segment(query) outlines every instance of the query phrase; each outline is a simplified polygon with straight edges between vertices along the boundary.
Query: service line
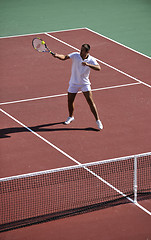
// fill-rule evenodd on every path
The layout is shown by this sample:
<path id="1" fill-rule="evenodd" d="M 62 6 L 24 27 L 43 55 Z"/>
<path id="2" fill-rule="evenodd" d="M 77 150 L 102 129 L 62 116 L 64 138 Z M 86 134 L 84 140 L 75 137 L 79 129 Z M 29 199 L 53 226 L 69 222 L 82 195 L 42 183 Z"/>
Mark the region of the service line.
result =
<path id="1" fill-rule="evenodd" d="M 54 98 L 58 97 L 67 96 L 67 93 L 62 93 L 64 94 L 59 94 L 46 96 L 33 98 L 27 99 L 17 100 L 8 102 L 4 102 L 0 103 L 0 105 L 7 105 L 11 104 L 20 103 L 32 101 L 41 100 L 45 99 Z M 94 91 L 98 91 L 112 89 L 123 87 L 131 86 L 140 84 L 142 83 L 137 82 L 136 83 L 132 83 L 128 84 L 118 85 L 107 87 L 100 88 L 94 89 L 92 89 L 93 93 Z M 80 90 L 78 93 L 82 93 Z"/>

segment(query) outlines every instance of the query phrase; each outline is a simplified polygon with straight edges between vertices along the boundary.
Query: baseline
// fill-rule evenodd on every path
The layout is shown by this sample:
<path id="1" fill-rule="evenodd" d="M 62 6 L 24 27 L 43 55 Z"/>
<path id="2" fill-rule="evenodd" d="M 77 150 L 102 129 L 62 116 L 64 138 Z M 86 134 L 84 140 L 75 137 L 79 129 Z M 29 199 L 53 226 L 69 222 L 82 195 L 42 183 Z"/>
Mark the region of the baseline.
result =
<path id="1" fill-rule="evenodd" d="M 91 29 L 87 27 L 82 27 L 80 28 L 81 27 L 77 28 L 63 30 L 49 31 L 47 32 L 51 33 L 55 33 L 62 32 L 73 31 L 83 29 L 85 29 L 94 33 L 100 36 L 102 36 L 107 39 L 115 43 L 128 49 L 145 57 L 151 59 L 151 57 L 148 56 L 144 54 L 129 47 L 121 43 L 106 36 Z M 1 39 L 11 38 L 16 37 L 21 37 L 25 36 L 38 35 L 45 34 L 45 32 L 42 32 L 38 33 L 30 33 L 17 35 L 13 35 L 1 37 L 0 38 Z"/>
<path id="2" fill-rule="evenodd" d="M 13 38 L 28 36 L 37 35 L 45 34 L 45 32 L 41 32 L 37 33 L 29 33 L 25 34 L 13 35 L 8 36 L 0 37 L 0 39 Z M 51 31 L 51 33 L 60 32 L 71 31 L 83 29 L 87 29 L 84 27 L 80 27 L 82 28 L 69 29 L 65 30 Z"/>

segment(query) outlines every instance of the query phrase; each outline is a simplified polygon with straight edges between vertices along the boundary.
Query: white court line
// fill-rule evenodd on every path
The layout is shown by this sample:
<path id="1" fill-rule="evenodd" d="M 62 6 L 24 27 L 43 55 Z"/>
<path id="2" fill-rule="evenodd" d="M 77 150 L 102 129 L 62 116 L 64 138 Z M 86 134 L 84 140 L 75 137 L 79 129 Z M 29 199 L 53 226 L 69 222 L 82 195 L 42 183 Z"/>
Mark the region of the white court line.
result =
<path id="1" fill-rule="evenodd" d="M 132 83 L 128 84 L 118 85 L 107 87 L 100 88 L 94 89 L 91 90 L 93 91 L 98 91 L 102 90 L 113 89 L 123 87 L 131 86 L 141 84 L 140 82 L 135 82 L 137 83 Z"/>
<path id="2" fill-rule="evenodd" d="M 116 68 L 111 65 L 104 62 L 105 61 L 100 61 L 102 60 L 96 58 L 97 61 L 103 64 L 116 71 L 136 81 L 139 82 L 148 87 L 151 88 L 151 85 L 148 84 L 128 74 Z M 47 33 L 45 33 L 46 35 L 58 41 L 59 42 L 60 42 L 69 47 L 77 51 L 79 51 L 81 50 L 77 48 L 57 38 Z"/>
<path id="3" fill-rule="evenodd" d="M 69 155 L 59 148 L 53 144 L 37 133 L 35 132 L 24 124 L 22 123 L 18 120 L 5 111 L 1 109 L 0 110 L 0 111 L 16 122 L 20 125 L 25 128 L 33 134 L 35 135 L 46 143 L 48 144 L 55 149 L 68 158 L 74 162 L 79 165 L 83 165 L 81 163 Z M 128 197 L 122 192 L 116 188 L 108 182 L 89 169 L 90 168 L 84 167 L 85 171 L 86 170 L 96 177 L 104 183 L 113 189 L 113 190 L 117 192 L 124 197 L 125 197 L 131 202 L 141 209 L 142 210 L 148 214 L 151 215 L 151 212 L 150 212 L 146 209 L 136 202 L 135 202 L 129 197 Z"/>
<path id="4" fill-rule="evenodd" d="M 41 32 L 37 33 L 29 33 L 25 34 L 13 35 L 8 36 L 0 37 L 0 39 L 4 39 L 9 38 L 7 39 L 12 38 L 23 37 L 35 35 L 41 35 L 46 33 L 44 32 Z M 78 30 L 85 29 L 85 27 L 81 28 L 69 29 L 65 30 L 51 31 L 49 32 L 51 33 L 64 32 L 69 31 L 73 31 Z"/>
<path id="5" fill-rule="evenodd" d="M 24 124 L 22 123 L 18 120 L 2 109 L 0 109 L 0 111 L 16 122 L 23 127 L 28 130 L 28 131 L 32 133 L 42 140 L 46 143 L 48 144 L 55 149 L 67 157 L 71 160 L 75 162 L 77 164 L 79 164 L 79 162 L 66 153 L 56 146 L 47 140 L 37 133 L 35 132 Z"/>
<path id="6" fill-rule="evenodd" d="M 64 152 L 53 144 L 48 141 L 35 132 L 31 130 L 31 129 L 26 126 L 10 115 L 1 109 L 0 110 L 8 116 L 12 118 L 13 120 L 17 122 L 22 126 L 26 128 L 27 130 L 31 132 L 38 137 L 51 146 L 66 156 L 70 159 L 78 164 L 80 164 L 79 162 Z M 139 83 L 141 83 L 151 88 L 151 86 L 148 84 L 147 84 L 140 80 L 131 76 L 132 75 L 127 74 L 124 72 L 104 62 L 98 59 L 96 60 L 99 62 L 100 62 L 105 65 L 131 78 L 137 81 L 139 85 Z M 72 46 L 71 45 L 64 42 L 59 39 L 56 38 L 47 33 L 45 33 L 47 35 L 64 44 L 78 51 L 80 51 L 80 50 Z M 147 213 L 151 215 L 151 213 L 140 205 L 140 204 L 136 203 L 138 204 L 134 203 L 134 201 L 132 199 L 128 198 L 128 199 L 140 208 Z M 22 36 L 35 35 L 34 33 L 32 34 L 21 35 L 15 36 L 9 36 L 12 37 L 17 37 Z M 36 33 L 39 34 L 44 34 L 44 33 Z M 3 38 L 7 38 L 5 37 L 0 37 Z M 27 100 L 23 100 L 21 101 L 25 101 Z M 46 98 L 45 96 L 44 98 Z"/>
<path id="7" fill-rule="evenodd" d="M 60 94 L 47 96 L 34 98 L 26 99 L 19 100 L 7 102 L 0 103 L 0 105 L 4 105 L 18 103 L 26 102 L 31 101 L 40 100 L 45 99 L 58 97 L 62 96 L 66 96 L 68 94 L 66 93 L 64 94 Z"/>
<path id="8" fill-rule="evenodd" d="M 145 57 L 151 59 L 151 57 L 148 56 L 140 52 L 138 52 L 138 51 L 133 49 L 129 47 L 114 40 L 108 37 L 107 37 L 104 35 L 92 30 L 91 29 L 86 27 L 85 29 L 87 29 L 87 30 L 92 32 L 96 34 L 109 40 L 119 45 L 132 51 Z"/>
<path id="9" fill-rule="evenodd" d="M 5 105 L 17 103 L 27 102 L 31 101 L 40 100 L 51 98 L 66 96 L 67 96 L 67 93 L 63 94 L 60 94 L 47 96 L 34 98 L 26 99 L 19 100 L 7 102 L 0 103 L 0 105 Z M 97 91 L 103 90 L 112 89 L 123 87 L 137 85 L 142 83 L 137 82 L 137 83 L 126 84 L 113 86 L 100 88 L 96 89 L 92 89 L 92 92 Z M 79 93 L 81 93 L 80 91 Z"/>
<path id="10" fill-rule="evenodd" d="M 139 54 L 147 58 L 151 59 L 151 57 L 148 56 L 144 54 L 129 47 L 121 43 L 110 38 L 105 36 L 105 35 L 99 33 L 89 28 L 85 27 L 80 27 L 82 28 L 78 27 L 80 28 L 69 29 L 61 30 L 51 31 L 47 31 L 48 34 L 48 32 L 50 33 L 65 32 L 69 31 L 73 31 L 78 30 L 85 29 L 92 32 L 105 38 L 119 45 Z M 38 35 L 45 34 L 45 32 L 41 32 L 39 33 L 29 33 L 25 34 L 13 35 L 1 37 L 0 38 L 1 39 L 11 38 L 20 37 L 35 35 Z"/>

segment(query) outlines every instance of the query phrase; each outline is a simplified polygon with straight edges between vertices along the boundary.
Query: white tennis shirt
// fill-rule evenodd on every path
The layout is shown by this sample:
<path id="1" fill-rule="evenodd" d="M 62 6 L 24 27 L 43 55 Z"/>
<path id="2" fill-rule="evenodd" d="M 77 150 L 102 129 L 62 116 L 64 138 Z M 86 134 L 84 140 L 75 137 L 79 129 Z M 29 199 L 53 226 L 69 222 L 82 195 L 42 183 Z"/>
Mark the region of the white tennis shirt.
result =
<path id="1" fill-rule="evenodd" d="M 72 60 L 72 68 L 71 75 L 69 83 L 71 84 L 75 84 L 80 85 L 90 84 L 89 76 L 90 74 L 90 67 L 82 65 L 82 62 L 86 62 L 90 64 L 97 65 L 99 65 L 98 64 L 95 58 L 89 55 L 88 54 L 88 58 L 83 60 L 81 57 L 79 52 L 74 52 L 68 55 Z"/>

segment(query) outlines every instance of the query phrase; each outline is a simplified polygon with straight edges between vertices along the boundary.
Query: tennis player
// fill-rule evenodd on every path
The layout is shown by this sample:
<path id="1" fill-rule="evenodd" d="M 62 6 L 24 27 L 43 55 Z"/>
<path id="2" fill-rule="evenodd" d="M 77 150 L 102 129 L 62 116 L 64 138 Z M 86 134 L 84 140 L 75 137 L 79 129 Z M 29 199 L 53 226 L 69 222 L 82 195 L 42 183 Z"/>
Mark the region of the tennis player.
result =
<path id="1" fill-rule="evenodd" d="M 83 44 L 80 52 L 74 52 L 68 55 L 57 54 L 57 53 L 53 56 L 58 59 L 63 60 L 72 59 L 72 70 L 70 79 L 69 83 L 68 94 L 68 104 L 69 116 L 65 122 L 65 124 L 70 124 L 74 119 L 73 113 L 74 111 L 74 101 L 77 93 L 80 89 L 82 91 L 87 101 L 94 116 L 99 130 L 103 129 L 103 125 L 99 117 L 97 109 L 92 97 L 91 84 L 89 79 L 90 69 L 97 70 L 95 71 L 100 71 L 101 67 L 100 66 L 97 62 L 96 59 L 89 54 L 90 49 L 90 45 L 88 44 Z"/>

